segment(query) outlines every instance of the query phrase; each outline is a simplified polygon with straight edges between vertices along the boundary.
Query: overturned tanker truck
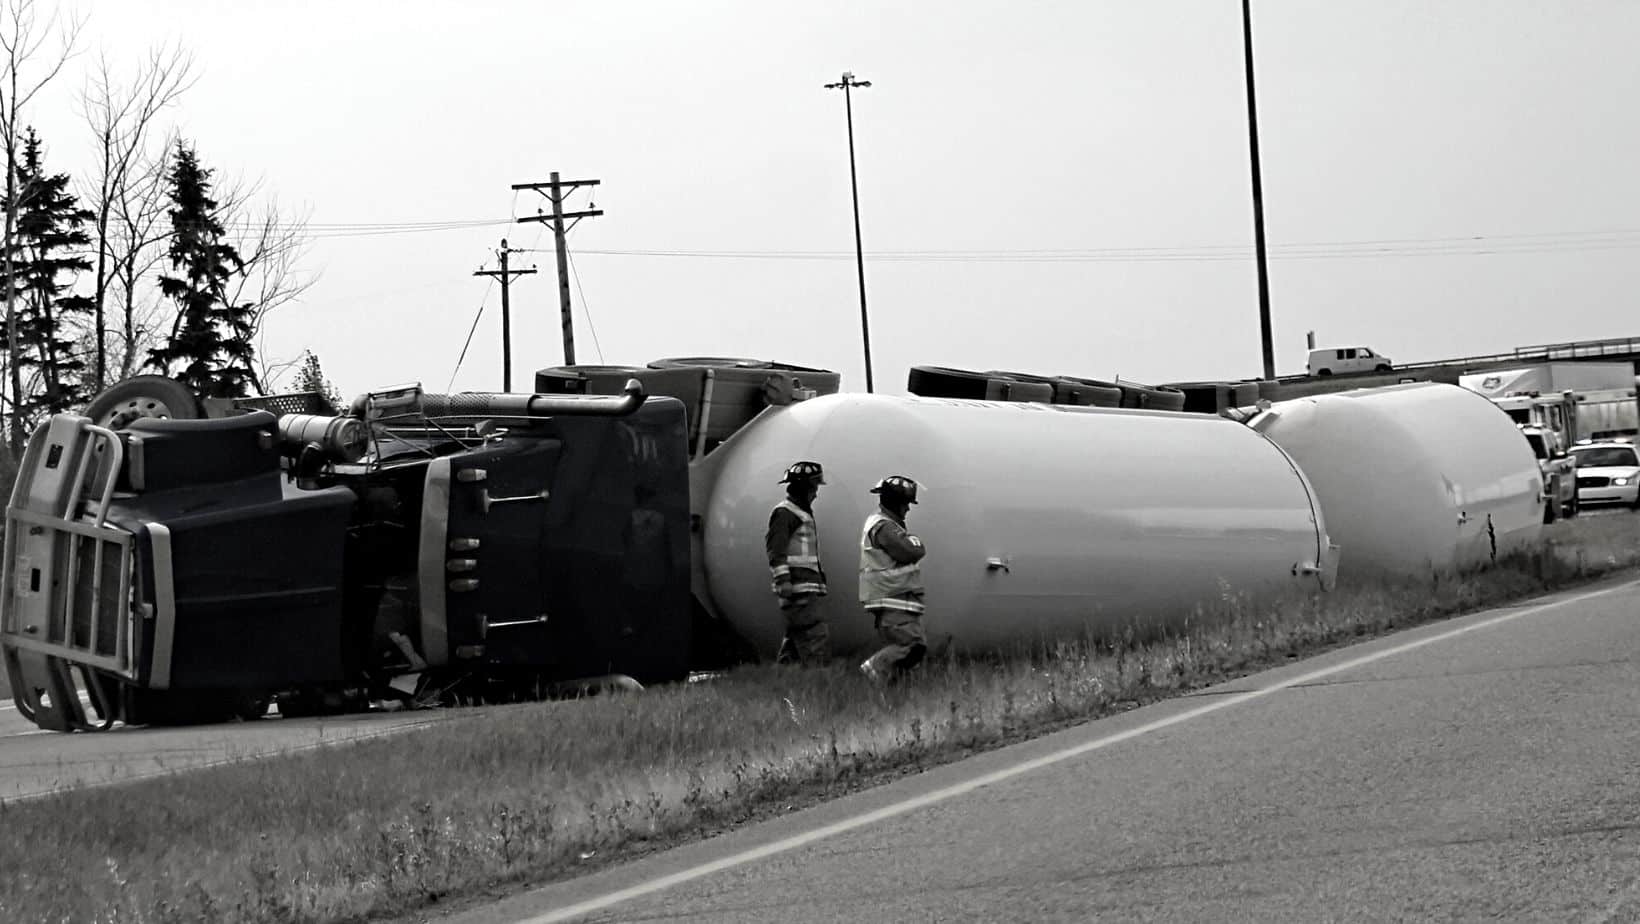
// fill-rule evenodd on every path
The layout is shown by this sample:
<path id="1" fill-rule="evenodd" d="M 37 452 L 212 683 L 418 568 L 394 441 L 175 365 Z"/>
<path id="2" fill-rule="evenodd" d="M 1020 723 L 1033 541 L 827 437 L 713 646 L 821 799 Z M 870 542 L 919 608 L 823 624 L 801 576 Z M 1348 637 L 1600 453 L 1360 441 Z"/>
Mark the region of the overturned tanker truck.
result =
<path id="1" fill-rule="evenodd" d="M 388 698 L 415 704 L 537 697 L 609 677 L 651 683 L 685 680 L 691 671 L 773 654 L 780 632 L 761 541 L 783 468 L 800 457 L 823 460 L 830 483 L 817 504 L 822 559 L 835 573 L 825 612 L 840 650 L 870 645 L 872 628 L 850 593 L 870 484 L 886 473 L 910 473 L 928 486 L 915 526 L 929 543 L 930 630 L 937 642 L 970 650 L 1078 636 L 1136 620 L 1168 618 L 1229 587 L 1255 593 L 1330 586 L 1338 562 L 1313 487 L 1292 457 L 1258 430 L 1219 416 L 1152 410 L 919 396 L 838 394 L 836 373 L 772 363 L 691 358 L 637 366 L 542 369 L 533 394 L 427 394 L 414 385 L 364 394 L 340 414 L 313 394 L 201 401 L 173 380 L 148 375 L 116 384 L 80 414 L 55 414 L 31 439 L 7 512 L 0 643 L 18 711 L 41 727 L 64 731 L 261 716 L 273 702 L 285 716 L 358 709 Z"/>

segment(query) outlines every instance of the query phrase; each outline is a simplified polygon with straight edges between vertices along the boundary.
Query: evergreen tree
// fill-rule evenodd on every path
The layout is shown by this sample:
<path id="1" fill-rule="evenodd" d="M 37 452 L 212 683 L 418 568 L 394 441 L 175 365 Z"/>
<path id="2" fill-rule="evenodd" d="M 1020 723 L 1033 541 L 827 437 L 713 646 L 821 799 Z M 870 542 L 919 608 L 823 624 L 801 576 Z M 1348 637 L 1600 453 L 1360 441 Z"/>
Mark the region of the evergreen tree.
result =
<path id="1" fill-rule="evenodd" d="M 70 294 L 74 275 L 92 268 L 87 252 L 92 240 L 82 227 L 94 216 L 68 190 L 70 178 L 67 174 L 48 175 L 43 163 L 42 146 L 33 128 L 28 129 L 16 175 L 16 229 L 12 240 L 11 279 L 6 287 L 7 297 L 15 300 L 19 367 L 25 374 L 25 391 L 17 405 L 23 420 L 34 421 L 43 415 L 81 407 L 90 396 L 84 354 L 80 346 L 95 305 L 90 297 Z M 0 196 L 0 205 L 11 207 Z"/>
<path id="2" fill-rule="evenodd" d="M 231 305 L 226 296 L 227 282 L 244 264 L 234 247 L 224 240 L 224 230 L 214 216 L 218 205 L 211 197 L 210 171 L 201 167 L 194 150 L 179 142 L 168 181 L 170 185 L 172 235 L 167 259 L 174 274 L 159 277 L 161 292 L 176 303 L 178 311 L 170 338 L 164 346 L 150 351 L 150 366 L 175 376 L 205 397 L 244 397 L 252 376 L 254 322 L 252 305 Z"/>
<path id="3" fill-rule="evenodd" d="M 318 357 L 309 350 L 305 355 L 298 373 L 294 391 L 316 393 L 322 396 L 328 404 L 332 414 L 343 407 L 340 393 L 324 375 Z"/>

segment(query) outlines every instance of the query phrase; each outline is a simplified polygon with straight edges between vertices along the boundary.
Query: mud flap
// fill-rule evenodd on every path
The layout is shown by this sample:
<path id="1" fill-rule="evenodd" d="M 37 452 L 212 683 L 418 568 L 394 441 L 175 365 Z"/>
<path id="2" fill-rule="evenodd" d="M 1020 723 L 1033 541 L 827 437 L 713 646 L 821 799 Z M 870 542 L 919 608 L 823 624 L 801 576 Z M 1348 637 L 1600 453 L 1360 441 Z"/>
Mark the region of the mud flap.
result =
<path id="1" fill-rule="evenodd" d="M 67 732 L 89 727 L 68 663 L 59 658 L 28 650 L 8 650 L 7 667 L 11 678 L 15 702 L 20 712 L 42 729 Z"/>

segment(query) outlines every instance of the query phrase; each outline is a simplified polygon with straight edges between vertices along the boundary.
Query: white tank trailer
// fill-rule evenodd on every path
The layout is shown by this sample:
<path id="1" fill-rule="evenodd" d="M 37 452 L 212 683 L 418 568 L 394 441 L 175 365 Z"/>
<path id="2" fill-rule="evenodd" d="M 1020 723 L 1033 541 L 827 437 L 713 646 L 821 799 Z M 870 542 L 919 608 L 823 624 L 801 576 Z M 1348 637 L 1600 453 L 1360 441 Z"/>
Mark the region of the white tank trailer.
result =
<path id="1" fill-rule="evenodd" d="M 794 460 L 821 461 L 828 480 L 815 506 L 822 560 L 831 589 L 823 608 L 837 651 L 861 651 L 877 644 L 873 626 L 857 601 L 860 529 L 877 502 L 868 489 L 886 474 L 908 474 L 924 487 L 908 523 L 930 550 L 925 565 L 930 643 L 952 642 L 961 650 L 995 649 L 1111 631 L 1138 619 L 1151 624 L 1179 618 L 1230 590 L 1258 594 L 1330 586 L 1334 564 L 1324 519 L 1303 472 L 1275 443 L 1239 422 L 1200 414 L 935 398 L 834 394 L 767 410 L 698 463 L 694 481 L 706 602 L 765 655 L 773 655 L 783 633 L 762 544 L 771 508 L 783 497 L 782 472 Z"/>
<path id="2" fill-rule="evenodd" d="M 1422 577 L 1483 564 L 1500 555 L 1535 545 L 1541 538 L 1544 498 L 1542 474 L 1532 449 L 1508 415 L 1483 396 L 1453 385 L 1422 382 L 1306 397 L 1276 403 L 1249 419 L 1249 426 L 1271 439 L 1297 461 L 1316 491 L 1331 539 L 1341 547 L 1340 580 L 1355 581 L 1385 577 Z"/>

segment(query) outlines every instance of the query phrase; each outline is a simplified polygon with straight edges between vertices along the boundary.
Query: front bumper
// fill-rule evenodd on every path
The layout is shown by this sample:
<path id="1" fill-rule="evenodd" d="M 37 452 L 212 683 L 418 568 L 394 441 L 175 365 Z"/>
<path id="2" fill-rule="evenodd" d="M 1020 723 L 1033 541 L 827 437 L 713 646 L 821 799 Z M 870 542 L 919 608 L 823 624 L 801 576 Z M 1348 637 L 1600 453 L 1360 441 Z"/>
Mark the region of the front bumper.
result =
<path id="1" fill-rule="evenodd" d="M 1611 485 L 1596 487 L 1578 487 L 1579 504 L 1635 504 L 1640 497 L 1640 485 L 1631 484 L 1621 486 Z"/>

